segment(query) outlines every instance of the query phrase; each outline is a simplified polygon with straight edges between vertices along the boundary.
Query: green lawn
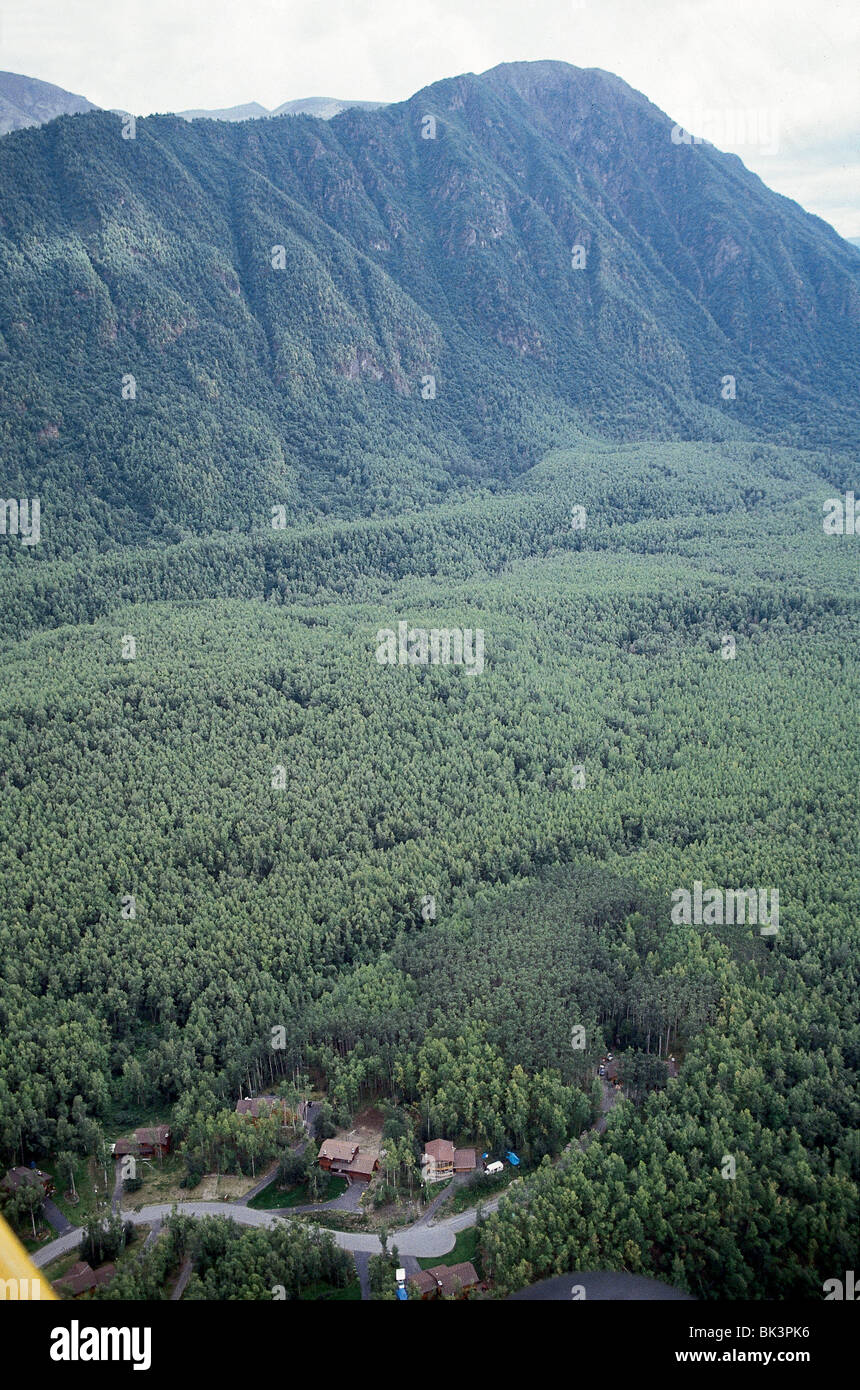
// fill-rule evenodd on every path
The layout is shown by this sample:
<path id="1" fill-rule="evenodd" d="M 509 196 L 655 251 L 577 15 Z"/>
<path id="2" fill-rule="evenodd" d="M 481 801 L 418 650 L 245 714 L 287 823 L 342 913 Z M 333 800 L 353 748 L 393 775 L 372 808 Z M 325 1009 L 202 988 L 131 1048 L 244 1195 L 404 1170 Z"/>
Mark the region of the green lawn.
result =
<path id="1" fill-rule="evenodd" d="M 79 1260 L 80 1253 L 77 1247 L 45 1265 L 39 1272 L 46 1280 L 52 1282 L 67 1273 L 71 1266 Z"/>
<path id="2" fill-rule="evenodd" d="M 249 1202 L 247 1206 L 260 1210 L 284 1208 L 308 1204 L 313 1200 L 309 1194 L 307 1182 L 285 1189 L 279 1189 L 275 1180 Z M 333 1200 L 347 1190 L 348 1184 L 345 1178 L 328 1175 L 321 1185 L 319 1201 Z"/>
<path id="3" fill-rule="evenodd" d="M 72 1224 L 76 1226 L 84 1224 L 88 1216 L 106 1205 L 107 1195 L 105 1188 L 105 1173 L 101 1165 L 95 1165 L 86 1155 L 76 1156 L 74 1178 L 78 1201 L 67 1199 L 66 1192 L 69 1187 L 69 1176 L 67 1167 L 60 1169 L 53 1158 L 42 1162 L 41 1167 L 54 1178 L 55 1190 L 52 1200 Z M 108 1189 L 112 1193 L 113 1165 L 112 1160 L 108 1172 Z M 99 1183 L 97 1192 L 94 1183 Z"/>
<path id="4" fill-rule="evenodd" d="M 453 1249 L 445 1255 L 439 1257 L 419 1258 L 418 1263 L 422 1269 L 428 1269 L 438 1265 L 452 1266 L 469 1260 L 474 1266 L 480 1277 L 481 1265 L 477 1245 L 477 1227 L 470 1227 L 460 1231 L 457 1235 Z"/>

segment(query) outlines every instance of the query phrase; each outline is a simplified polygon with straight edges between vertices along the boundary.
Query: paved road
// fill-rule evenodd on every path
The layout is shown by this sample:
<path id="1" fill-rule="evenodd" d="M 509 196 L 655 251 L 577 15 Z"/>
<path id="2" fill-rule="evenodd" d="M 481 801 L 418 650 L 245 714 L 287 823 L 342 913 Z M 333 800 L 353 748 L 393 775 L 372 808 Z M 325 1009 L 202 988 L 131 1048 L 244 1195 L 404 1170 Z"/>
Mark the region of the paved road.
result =
<path id="1" fill-rule="evenodd" d="M 414 1225 L 429 1225 L 436 1211 L 458 1187 L 463 1185 L 471 1175 L 467 1173 L 460 1173 L 455 1175 L 431 1201 Z"/>
<path id="2" fill-rule="evenodd" d="M 342 1211 L 355 1212 L 361 1212 L 361 1199 L 367 1188 L 366 1184 L 359 1182 L 348 1184 L 346 1191 L 337 1197 L 325 1202 L 298 1205 L 285 1210 L 283 1214 L 312 1214 L 316 1212 Z"/>
<path id="3" fill-rule="evenodd" d="M 401 1256 L 436 1257 L 449 1253 L 453 1249 L 457 1233 L 475 1224 L 478 1215 L 475 1207 L 434 1222 L 429 1211 L 411 1226 L 389 1234 L 389 1247 L 396 1243 Z M 238 1203 L 187 1201 L 177 1205 L 181 1213 L 195 1217 L 218 1215 L 227 1216 L 239 1224 L 270 1229 L 302 1209 L 297 1208 L 278 1211 L 260 1211 Z M 330 1233 L 339 1247 L 354 1253 L 372 1254 L 381 1252 L 381 1242 L 373 1233 L 334 1231 Z M 34 1254 L 33 1261 L 37 1267 L 42 1267 L 60 1255 L 72 1251 L 80 1242 L 83 1228 L 73 1228 Z M 138 1212 L 124 1212 L 124 1218 L 135 1224 L 159 1224 L 170 1216 L 174 1205 L 165 1203 L 144 1206 Z M 619 1095 L 604 1082 L 602 1113 L 593 1129 L 600 1131 L 606 1127 L 606 1117 Z M 505 1193 L 484 1203 L 483 1210 L 487 1215 L 495 1212 Z"/>
<path id="4" fill-rule="evenodd" d="M 192 1274 L 192 1261 L 190 1255 L 186 1255 L 183 1259 L 178 1278 L 170 1296 L 170 1301 L 180 1301 Z"/>
<path id="5" fill-rule="evenodd" d="M 354 1260 L 361 1290 L 361 1296 L 362 1300 L 369 1300 L 371 1296 L 369 1274 L 369 1262 L 371 1257 L 369 1253 L 363 1252 L 354 1252 Z"/>
<path id="6" fill-rule="evenodd" d="M 692 1296 L 664 1283 L 641 1276 L 620 1272 L 599 1271 L 591 1272 L 585 1271 L 559 1276 L 531 1285 L 508 1296 L 508 1301 L 577 1301 L 584 1299 L 594 1301 L 695 1301 Z M 573 1290 L 577 1290 L 574 1300 Z"/>
<path id="7" fill-rule="evenodd" d="M 112 1212 L 117 1213 L 120 1209 L 123 1190 L 122 1165 L 122 1159 L 119 1158 L 115 1160 L 115 1175 L 111 1206 Z"/>
<path id="8" fill-rule="evenodd" d="M 409 1254 L 422 1257 L 444 1255 L 453 1248 L 457 1231 L 474 1223 L 475 1215 L 475 1211 L 462 1213 L 432 1227 L 407 1228 L 390 1236 L 389 1245 L 396 1243 L 401 1254 Z M 234 1203 L 189 1201 L 177 1205 L 182 1214 L 194 1217 L 225 1216 L 243 1225 L 273 1229 L 281 1220 L 289 1219 L 288 1213 L 260 1211 Z M 75 1228 L 34 1253 L 33 1260 L 37 1267 L 42 1267 L 62 1254 L 68 1253 L 80 1243 L 82 1228 Z M 344 1249 L 372 1254 L 381 1252 L 381 1241 L 373 1233 L 332 1231 L 335 1242 Z M 134 1224 L 152 1224 L 168 1219 L 174 1206 L 164 1203 L 144 1206 L 139 1211 L 124 1213 L 124 1218 Z"/>

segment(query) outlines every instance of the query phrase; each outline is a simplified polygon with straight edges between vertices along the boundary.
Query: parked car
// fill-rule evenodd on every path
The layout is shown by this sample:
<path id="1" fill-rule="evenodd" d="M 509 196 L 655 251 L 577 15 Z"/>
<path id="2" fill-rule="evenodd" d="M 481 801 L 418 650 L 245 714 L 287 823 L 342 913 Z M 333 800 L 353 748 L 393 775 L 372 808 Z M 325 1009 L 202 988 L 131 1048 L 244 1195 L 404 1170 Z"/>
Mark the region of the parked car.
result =
<path id="1" fill-rule="evenodd" d="M 599 1076 L 603 1077 L 605 1074 L 605 1066 L 601 1064 L 599 1067 Z"/>

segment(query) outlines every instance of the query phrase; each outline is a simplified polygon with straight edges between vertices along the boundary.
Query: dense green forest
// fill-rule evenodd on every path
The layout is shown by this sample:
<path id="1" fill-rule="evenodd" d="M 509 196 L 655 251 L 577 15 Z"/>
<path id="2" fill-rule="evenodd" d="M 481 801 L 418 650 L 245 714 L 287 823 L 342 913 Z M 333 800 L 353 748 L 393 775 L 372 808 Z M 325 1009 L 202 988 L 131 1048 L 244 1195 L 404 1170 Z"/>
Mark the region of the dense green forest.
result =
<path id="1" fill-rule="evenodd" d="M 347 1113 L 379 1092 L 416 1106 L 431 1128 L 519 1143 L 532 1158 L 556 1152 L 591 1120 L 590 1068 L 608 1040 L 645 1052 L 685 1046 L 682 1076 L 641 1106 L 620 1105 L 602 1142 L 541 1176 L 489 1223 L 482 1240 L 500 1287 L 575 1265 L 654 1271 L 705 1295 L 810 1294 L 822 1270 L 846 1264 L 855 1228 L 857 1024 L 852 1004 L 856 958 L 856 559 L 820 531 L 818 503 L 773 495 L 714 514 L 621 522 L 566 552 L 552 546 L 553 507 L 547 504 L 547 552 L 486 568 L 461 554 L 464 576 L 387 577 L 366 553 L 366 597 L 348 600 L 324 589 L 304 595 L 122 604 L 93 623 L 35 631 L 7 654 L 2 702 L 4 991 L 2 1140 L 8 1154 L 88 1146 L 115 1106 L 174 1105 L 174 1120 L 192 1136 L 231 1105 L 250 1068 L 265 1082 L 310 1063 L 326 1077 L 333 1104 Z M 488 665 L 479 679 L 453 666 L 390 669 L 374 662 L 376 632 L 405 614 L 414 623 L 484 626 Z M 693 882 L 777 885 L 781 907 L 779 940 L 765 942 L 751 927 L 672 926 L 668 894 Z M 738 1179 L 721 1179 L 722 1154 L 737 1155 Z M 572 1025 L 586 1027 L 587 1051 L 570 1049 Z M 286 1049 L 271 1053 L 271 1027 L 286 1028 Z M 723 633 L 737 637 L 736 659 L 721 657 Z M 135 660 L 121 657 L 126 634 L 136 637 Z"/>
<path id="2" fill-rule="evenodd" d="M 860 326 L 860 260 L 836 235 L 707 145 L 680 166 L 661 112 L 613 78 L 542 63 L 437 85 L 399 108 L 233 125 L 152 118 L 125 144 L 108 112 L 60 120 L 0 141 L 0 265 L 2 496 L 42 498 L 40 544 L 0 536 L 0 1153 L 8 1164 L 72 1154 L 104 1160 L 104 1141 L 141 1115 L 170 1121 L 193 1182 L 207 1166 L 249 1173 L 275 1157 L 290 1169 L 274 1119 L 250 1127 L 232 1112 L 238 1094 L 313 1077 L 328 1130 L 370 1103 L 387 1106 L 390 1144 L 436 1135 L 518 1149 L 530 1174 L 479 1227 L 482 1269 L 499 1293 L 566 1269 L 630 1269 L 709 1298 L 819 1297 L 824 1279 L 856 1266 L 858 1147 L 857 536 L 824 533 L 823 504 L 857 487 L 857 398 L 848 366 Z M 269 1233 L 176 1220 L 151 1253 L 124 1266 L 104 1297 L 157 1297 L 189 1251 L 196 1268 L 186 1298 L 266 1297 L 351 1284 L 349 1258 L 296 1223 Z M 672 893 L 694 885 L 778 890 L 779 930 L 672 920 Z M 481 631 L 484 667 L 379 661 L 380 632 L 407 628 Z M 626 1059 L 626 1087 L 601 1136 L 585 1136 L 601 1104 L 595 1066 L 609 1047 Z M 588 244 L 591 279 L 570 268 L 570 243 Z M 439 113 L 439 140 L 421 142 L 424 107 Z M 285 244 L 289 273 L 279 281 L 267 254 Z M 738 372 L 737 400 L 720 398 L 723 373 Z"/>
<path id="3" fill-rule="evenodd" d="M 335 1297 L 355 1282 L 355 1268 L 350 1253 L 337 1248 L 330 1233 L 312 1232 L 300 1226 L 242 1230 L 223 1216 L 197 1221 L 176 1213 L 167 1223 L 161 1241 L 135 1261 L 128 1263 L 97 1296 L 107 1300 L 152 1300 L 164 1298 L 166 1286 L 186 1256 L 193 1261 L 193 1272 L 182 1298 L 189 1300 L 294 1300 L 304 1297 Z"/>

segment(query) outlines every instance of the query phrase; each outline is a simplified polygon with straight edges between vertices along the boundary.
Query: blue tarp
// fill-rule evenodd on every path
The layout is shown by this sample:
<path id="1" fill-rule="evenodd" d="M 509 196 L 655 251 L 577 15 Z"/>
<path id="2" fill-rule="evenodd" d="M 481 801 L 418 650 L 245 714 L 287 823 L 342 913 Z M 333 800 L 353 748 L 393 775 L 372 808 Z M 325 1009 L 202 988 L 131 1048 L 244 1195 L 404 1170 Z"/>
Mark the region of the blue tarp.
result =
<path id="1" fill-rule="evenodd" d="M 517 1155 L 511 1151 L 506 1152 L 506 1157 L 509 1163 L 513 1166 L 519 1166 L 520 1161 Z"/>
<path id="2" fill-rule="evenodd" d="M 397 1299 L 400 1301 L 408 1301 L 408 1294 L 406 1288 L 398 1288 L 396 1291 Z"/>

